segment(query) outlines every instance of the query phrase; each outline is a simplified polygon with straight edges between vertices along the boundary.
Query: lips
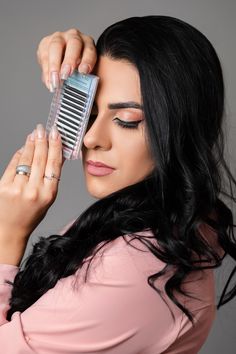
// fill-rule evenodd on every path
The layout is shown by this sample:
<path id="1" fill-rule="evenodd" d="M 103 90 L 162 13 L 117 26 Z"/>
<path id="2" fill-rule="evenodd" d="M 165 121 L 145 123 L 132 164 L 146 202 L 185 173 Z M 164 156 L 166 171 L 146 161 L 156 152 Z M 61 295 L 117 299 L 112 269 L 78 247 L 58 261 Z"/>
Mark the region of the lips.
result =
<path id="1" fill-rule="evenodd" d="M 97 167 L 103 167 L 111 169 L 115 169 L 114 168 L 105 164 L 101 162 L 97 161 L 88 160 L 87 163 L 87 164 Z"/>
<path id="2" fill-rule="evenodd" d="M 86 169 L 89 174 L 95 176 L 100 177 L 112 174 L 113 173 L 115 169 L 110 167 L 106 167 L 108 166 L 100 162 L 93 162 L 89 161 L 88 160 Z"/>

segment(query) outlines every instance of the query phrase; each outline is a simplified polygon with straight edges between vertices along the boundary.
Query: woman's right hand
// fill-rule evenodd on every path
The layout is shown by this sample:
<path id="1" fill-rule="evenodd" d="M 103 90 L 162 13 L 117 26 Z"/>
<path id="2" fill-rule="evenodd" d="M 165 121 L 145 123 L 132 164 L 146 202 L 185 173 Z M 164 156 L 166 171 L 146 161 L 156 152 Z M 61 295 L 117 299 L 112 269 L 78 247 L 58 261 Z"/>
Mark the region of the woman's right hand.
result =
<path id="1" fill-rule="evenodd" d="M 58 86 L 60 79 L 65 79 L 73 73 L 74 69 L 78 69 L 82 73 L 90 73 L 95 65 L 97 58 L 96 48 L 92 37 L 84 34 L 77 29 L 72 28 L 64 32 L 56 32 L 43 38 L 38 45 L 37 54 L 37 58 L 42 70 L 42 81 L 52 93 Z"/>

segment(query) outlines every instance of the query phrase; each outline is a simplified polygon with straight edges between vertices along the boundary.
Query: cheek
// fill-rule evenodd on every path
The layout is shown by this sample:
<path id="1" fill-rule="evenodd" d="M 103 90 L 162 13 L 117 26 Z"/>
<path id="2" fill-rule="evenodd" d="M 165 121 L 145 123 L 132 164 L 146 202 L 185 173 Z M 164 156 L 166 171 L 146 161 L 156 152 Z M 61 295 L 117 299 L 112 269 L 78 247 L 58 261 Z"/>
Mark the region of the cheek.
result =
<path id="1" fill-rule="evenodd" d="M 135 140 L 130 139 L 126 139 L 128 140 L 121 145 L 120 144 L 119 165 L 124 172 L 129 175 L 140 177 L 145 176 L 153 167 L 153 162 L 151 158 L 150 153 L 145 143 L 144 138 L 140 139 Z"/>
<path id="2" fill-rule="evenodd" d="M 138 159 L 139 157 L 144 155 L 146 150 L 144 142 L 140 131 L 140 135 L 138 135 L 135 131 L 132 135 L 132 131 L 131 130 L 130 134 L 124 134 L 116 137 L 115 145 L 114 146 L 117 152 L 119 152 L 120 157 L 122 157 L 122 160 L 127 160 L 134 161 Z M 123 158 L 126 157 L 126 159 Z"/>

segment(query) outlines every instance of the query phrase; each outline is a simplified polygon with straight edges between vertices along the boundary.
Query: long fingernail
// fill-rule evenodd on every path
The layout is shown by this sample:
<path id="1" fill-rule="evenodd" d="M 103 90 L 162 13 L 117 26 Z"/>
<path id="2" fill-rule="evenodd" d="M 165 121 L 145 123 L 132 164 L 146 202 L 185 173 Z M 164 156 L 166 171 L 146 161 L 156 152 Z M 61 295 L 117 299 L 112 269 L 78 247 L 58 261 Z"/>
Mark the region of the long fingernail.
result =
<path id="1" fill-rule="evenodd" d="M 52 72 L 51 73 L 51 78 L 50 76 L 52 88 L 54 91 L 59 87 L 59 77 L 58 72 L 54 71 Z"/>
<path id="2" fill-rule="evenodd" d="M 47 80 L 46 83 L 46 85 L 50 92 L 53 92 L 53 90 L 50 80 Z"/>
<path id="3" fill-rule="evenodd" d="M 41 139 L 45 136 L 45 132 L 44 128 L 42 124 L 37 124 L 37 137 Z"/>
<path id="4" fill-rule="evenodd" d="M 49 83 L 49 89 L 51 93 L 54 93 L 55 92 L 55 88 L 54 90 L 51 83 Z"/>
<path id="5" fill-rule="evenodd" d="M 88 73 L 90 70 L 90 66 L 88 64 L 84 63 L 80 65 L 78 69 L 80 73 L 87 74 L 88 74 Z"/>
<path id="6" fill-rule="evenodd" d="M 58 140 L 57 139 L 59 135 L 58 129 L 57 129 L 56 125 L 53 125 L 50 132 L 50 138 L 54 140 Z"/>
<path id="7" fill-rule="evenodd" d="M 62 80 L 66 80 L 69 76 L 70 74 L 71 68 L 69 64 L 65 64 L 62 69 L 61 72 L 60 76 Z"/>
<path id="8" fill-rule="evenodd" d="M 35 130 L 33 130 L 33 131 L 30 135 L 30 140 L 33 141 L 35 140 Z"/>

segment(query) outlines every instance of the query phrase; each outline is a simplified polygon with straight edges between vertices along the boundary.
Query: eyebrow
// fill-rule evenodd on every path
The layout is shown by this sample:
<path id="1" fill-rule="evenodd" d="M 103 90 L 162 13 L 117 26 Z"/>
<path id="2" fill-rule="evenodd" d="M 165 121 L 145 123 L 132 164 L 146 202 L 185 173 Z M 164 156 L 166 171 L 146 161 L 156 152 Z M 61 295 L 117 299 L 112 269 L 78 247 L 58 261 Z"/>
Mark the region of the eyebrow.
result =
<path id="1" fill-rule="evenodd" d="M 133 108 L 143 110 L 143 106 L 136 102 L 132 101 L 126 101 L 128 102 L 124 102 L 110 103 L 108 104 L 108 108 L 112 110 L 114 109 L 118 109 Z M 97 109 L 97 105 L 94 101 L 94 105 Z"/>

